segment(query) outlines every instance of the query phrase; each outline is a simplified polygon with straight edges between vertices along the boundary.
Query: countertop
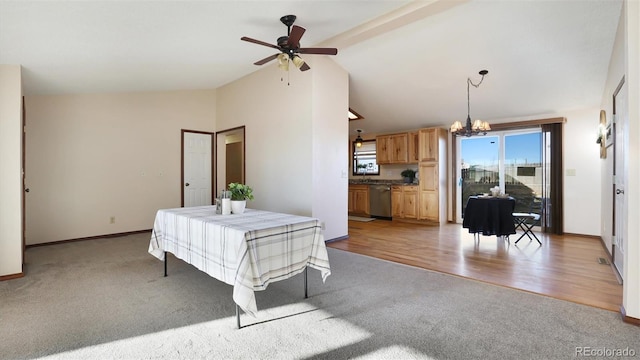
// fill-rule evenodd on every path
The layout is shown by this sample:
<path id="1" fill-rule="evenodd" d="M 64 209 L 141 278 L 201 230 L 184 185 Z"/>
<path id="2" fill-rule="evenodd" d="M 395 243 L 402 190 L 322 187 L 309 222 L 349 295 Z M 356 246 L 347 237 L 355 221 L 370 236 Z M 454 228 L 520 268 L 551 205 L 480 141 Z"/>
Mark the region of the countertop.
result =
<path id="1" fill-rule="evenodd" d="M 401 186 L 414 185 L 418 185 L 420 184 L 416 182 L 412 183 L 406 183 L 402 180 L 387 180 L 389 179 L 381 180 L 375 180 L 367 179 L 363 180 L 357 179 L 350 179 L 349 182 L 350 185 L 388 185 Z"/>

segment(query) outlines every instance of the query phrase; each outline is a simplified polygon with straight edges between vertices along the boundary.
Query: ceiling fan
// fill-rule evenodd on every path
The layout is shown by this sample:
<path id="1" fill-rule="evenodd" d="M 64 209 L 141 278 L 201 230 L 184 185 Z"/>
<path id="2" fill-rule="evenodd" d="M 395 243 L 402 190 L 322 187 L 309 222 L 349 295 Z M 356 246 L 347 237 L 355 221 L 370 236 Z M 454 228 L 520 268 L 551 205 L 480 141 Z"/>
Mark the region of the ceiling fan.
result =
<path id="1" fill-rule="evenodd" d="M 288 63 L 290 59 L 296 67 L 303 71 L 311 69 L 298 54 L 337 55 L 337 48 L 300 48 L 300 39 L 306 30 L 299 26 L 293 24 L 296 19 L 296 15 L 285 15 L 279 19 L 283 24 L 287 26 L 287 36 L 282 36 L 277 39 L 277 45 L 275 45 L 244 36 L 241 40 L 277 49 L 281 52 L 270 56 L 253 63 L 256 65 L 262 65 L 271 61 L 277 58 L 279 63 L 279 67 L 288 70 Z"/>

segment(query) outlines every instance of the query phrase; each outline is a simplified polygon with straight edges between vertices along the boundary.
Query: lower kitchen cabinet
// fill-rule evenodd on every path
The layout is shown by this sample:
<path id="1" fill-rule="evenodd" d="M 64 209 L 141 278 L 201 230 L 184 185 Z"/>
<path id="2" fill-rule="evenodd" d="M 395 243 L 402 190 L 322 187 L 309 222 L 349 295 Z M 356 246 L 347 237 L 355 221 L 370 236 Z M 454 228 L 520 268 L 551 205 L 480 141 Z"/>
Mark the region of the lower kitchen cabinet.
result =
<path id="1" fill-rule="evenodd" d="M 403 190 L 404 214 L 404 218 L 411 219 L 417 219 L 418 215 L 419 194 L 418 190 L 418 186 L 404 186 Z"/>
<path id="2" fill-rule="evenodd" d="M 369 185 L 349 185 L 348 190 L 348 213 L 355 215 L 370 215 L 369 204 Z"/>
<path id="3" fill-rule="evenodd" d="M 391 187 L 392 219 L 417 219 L 419 211 L 419 190 L 417 185 L 395 185 Z"/>
<path id="4" fill-rule="evenodd" d="M 391 193 L 392 215 L 392 219 L 402 218 L 404 213 L 404 208 L 403 210 L 404 204 L 403 197 L 402 186 L 398 185 L 393 185 L 395 186 L 391 186 Z"/>

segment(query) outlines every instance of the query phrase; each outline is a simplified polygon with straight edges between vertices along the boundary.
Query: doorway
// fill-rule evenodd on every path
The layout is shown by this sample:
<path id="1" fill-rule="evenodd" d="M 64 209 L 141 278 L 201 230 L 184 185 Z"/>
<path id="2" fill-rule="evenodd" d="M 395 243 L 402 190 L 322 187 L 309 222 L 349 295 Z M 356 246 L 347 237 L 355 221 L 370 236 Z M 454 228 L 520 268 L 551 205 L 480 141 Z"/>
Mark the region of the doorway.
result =
<path id="1" fill-rule="evenodd" d="M 213 164 L 213 133 L 186 130 L 182 130 L 182 168 L 181 172 L 182 176 L 182 207 L 188 207 L 209 205 L 213 204 L 213 178 L 212 174 Z"/>
<path id="2" fill-rule="evenodd" d="M 613 177 L 614 181 L 613 188 L 613 234 L 612 254 L 614 266 L 620 278 L 624 282 L 624 263 L 625 243 L 627 231 L 626 215 L 626 199 L 625 192 L 627 161 L 625 144 L 629 142 L 628 135 L 628 105 L 627 87 L 623 78 L 617 88 L 613 96 L 613 132 L 614 162 L 613 166 L 614 172 Z"/>
<path id="3" fill-rule="evenodd" d="M 216 191 L 225 190 L 230 182 L 245 183 L 245 126 L 241 126 L 235 128 L 219 131 L 216 135 L 216 174 L 215 179 Z"/>

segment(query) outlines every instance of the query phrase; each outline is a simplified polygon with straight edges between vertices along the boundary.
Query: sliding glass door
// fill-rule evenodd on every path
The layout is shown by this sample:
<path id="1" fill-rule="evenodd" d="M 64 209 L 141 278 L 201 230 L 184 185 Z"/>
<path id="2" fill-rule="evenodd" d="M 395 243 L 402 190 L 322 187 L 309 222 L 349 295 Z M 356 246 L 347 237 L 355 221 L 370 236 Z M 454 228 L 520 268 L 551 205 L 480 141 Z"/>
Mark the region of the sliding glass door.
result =
<path id="1" fill-rule="evenodd" d="M 542 162 L 542 134 L 540 130 L 533 132 L 510 134 L 506 132 L 504 136 L 505 142 L 505 181 L 504 192 L 508 194 L 516 199 L 516 212 L 530 212 L 534 199 L 543 197 L 542 189 L 544 168 Z"/>
<path id="2" fill-rule="evenodd" d="M 456 142 L 458 190 L 456 194 L 458 202 L 456 220 L 461 223 L 465 207 L 469 196 L 489 193 L 492 187 L 499 186 L 502 192 L 508 194 L 516 199 L 516 212 L 528 212 L 535 197 L 542 197 L 543 178 L 542 149 L 542 134 L 540 128 L 534 129 L 492 132 L 491 135 L 474 137 L 458 137 Z"/>
<path id="3" fill-rule="evenodd" d="M 456 152 L 462 156 L 457 163 L 459 166 L 459 184 L 462 202 L 459 202 L 462 212 L 459 216 L 460 221 L 466 207 L 467 200 L 470 196 L 480 194 L 489 193 L 491 188 L 495 186 L 499 186 L 500 178 L 500 137 L 496 136 L 480 136 L 478 137 L 460 137 L 458 141 L 460 151 Z"/>

